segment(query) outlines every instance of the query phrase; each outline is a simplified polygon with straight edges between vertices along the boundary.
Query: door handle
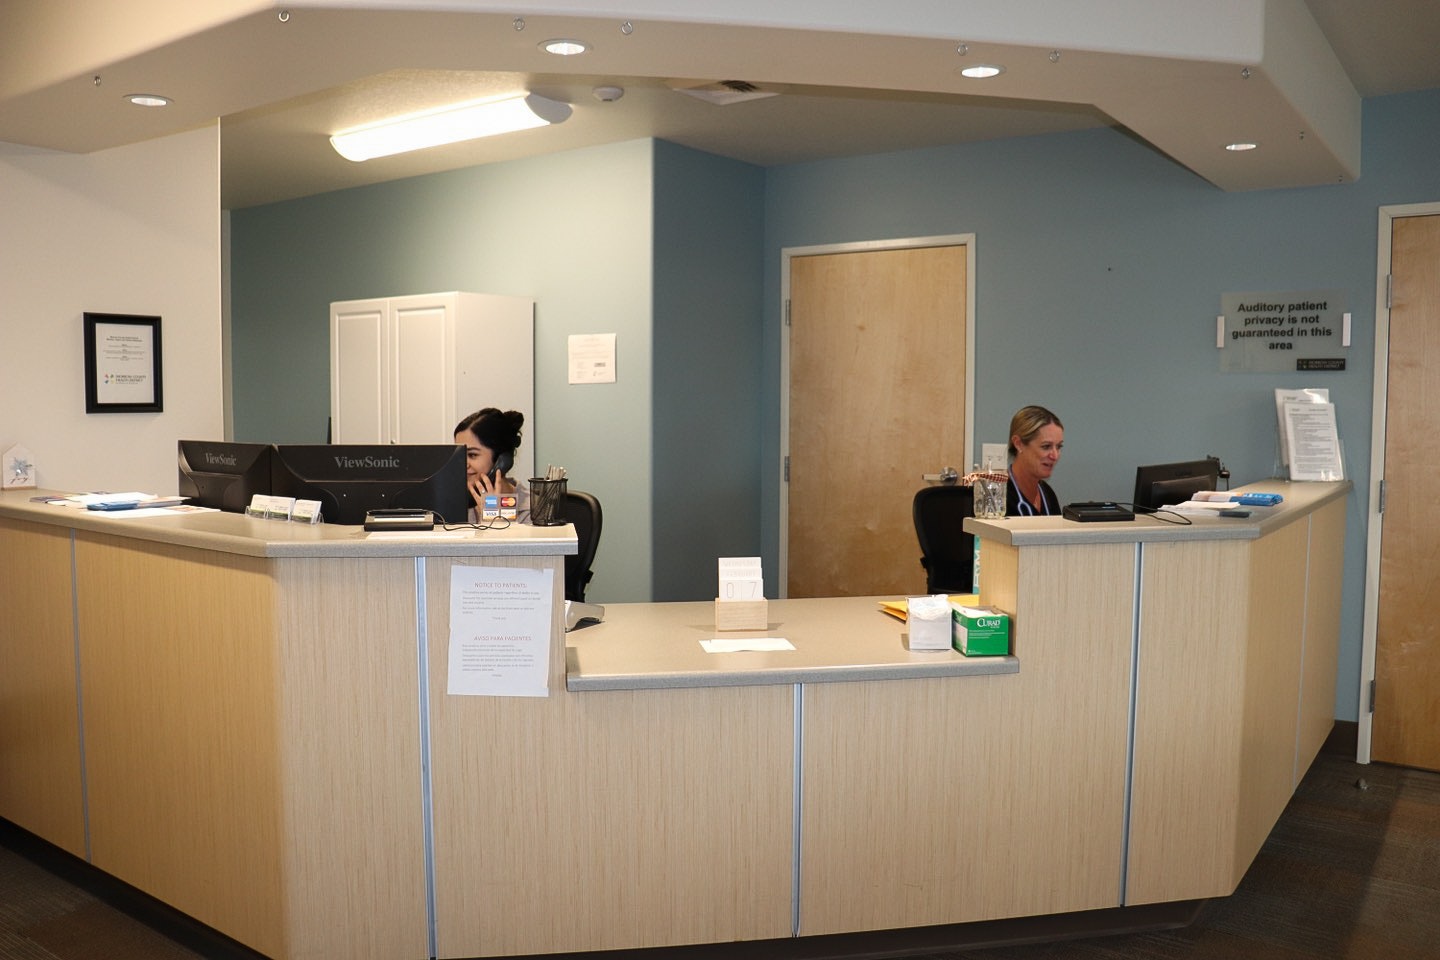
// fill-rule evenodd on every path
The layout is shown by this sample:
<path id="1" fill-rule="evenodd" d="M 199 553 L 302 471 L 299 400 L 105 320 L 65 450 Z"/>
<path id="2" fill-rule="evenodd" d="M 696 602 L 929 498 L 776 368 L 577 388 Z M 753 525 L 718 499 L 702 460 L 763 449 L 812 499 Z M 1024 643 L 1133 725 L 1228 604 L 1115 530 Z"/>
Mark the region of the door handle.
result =
<path id="1" fill-rule="evenodd" d="M 955 467 L 945 466 L 939 474 L 926 474 L 922 475 L 922 479 L 929 483 L 939 483 L 943 485 L 954 485 L 960 476 Z"/>

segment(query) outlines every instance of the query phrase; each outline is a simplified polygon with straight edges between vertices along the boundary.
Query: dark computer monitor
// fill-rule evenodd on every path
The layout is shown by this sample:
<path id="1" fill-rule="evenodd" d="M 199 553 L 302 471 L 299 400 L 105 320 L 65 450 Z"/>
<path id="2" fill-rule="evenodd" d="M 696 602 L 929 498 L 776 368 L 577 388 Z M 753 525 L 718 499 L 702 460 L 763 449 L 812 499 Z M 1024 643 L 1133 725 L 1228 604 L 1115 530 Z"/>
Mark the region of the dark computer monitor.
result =
<path id="1" fill-rule="evenodd" d="M 271 446 L 267 444 L 190 440 L 179 440 L 178 445 L 178 493 L 195 505 L 243 513 L 254 495 L 271 493 Z"/>
<path id="2" fill-rule="evenodd" d="M 1196 492 L 1216 489 L 1221 467 L 1218 459 L 1208 458 L 1201 460 L 1141 466 L 1137 468 L 1134 503 L 1137 508 L 1154 510 L 1191 499 Z"/>
<path id="3" fill-rule="evenodd" d="M 272 461 L 271 490 L 272 495 L 319 501 L 324 522 L 362 525 L 367 512 L 378 509 L 415 508 L 433 511 L 439 520 L 452 523 L 465 522 L 472 501 L 466 486 L 466 447 L 452 444 L 422 445 L 341 444 L 335 445 L 275 445 Z"/>

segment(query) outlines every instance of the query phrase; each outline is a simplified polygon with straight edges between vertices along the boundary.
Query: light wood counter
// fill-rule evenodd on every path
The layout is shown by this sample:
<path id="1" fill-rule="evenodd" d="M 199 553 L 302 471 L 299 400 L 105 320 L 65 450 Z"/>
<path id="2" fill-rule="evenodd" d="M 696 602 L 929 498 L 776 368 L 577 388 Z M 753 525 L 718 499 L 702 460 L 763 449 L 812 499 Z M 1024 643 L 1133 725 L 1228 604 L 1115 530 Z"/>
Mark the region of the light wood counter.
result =
<path id="1" fill-rule="evenodd" d="M 607 604 L 605 622 L 580 628 L 567 636 L 567 688 L 572 691 L 894 680 L 1015 673 L 1021 668 L 1016 657 L 966 657 L 953 650 L 908 650 L 906 624 L 880 610 L 878 598 L 769 600 L 767 631 L 716 631 L 714 603 Z M 744 639 L 782 637 L 796 648 L 790 651 L 706 653 L 699 641 L 716 638 Z"/>
<path id="2" fill-rule="evenodd" d="M 24 490 L 0 492 L 0 516 L 72 529 L 119 536 L 129 540 L 162 543 L 253 557 L 350 557 L 361 558 L 435 556 L 535 556 L 575 554 L 577 545 L 573 526 L 537 527 L 522 523 L 488 530 L 461 529 L 410 534 L 395 532 L 372 534 L 357 526 L 266 520 L 220 511 L 171 514 L 163 517 L 130 517 L 124 512 L 109 512 L 32 502 L 32 496 L 65 496 L 64 492 Z"/>
<path id="3" fill-rule="evenodd" d="M 73 628 L 72 549 L 68 530 L 32 523 L 0 520 L 0 619 L 0 726 L 5 750 L 0 758 L 0 813 L 76 856 L 85 856 L 86 835 L 82 783 L 75 633 Z"/>
<path id="4" fill-rule="evenodd" d="M 1056 518 L 1012 518 L 1000 521 L 965 520 L 965 527 L 981 538 L 981 599 L 1015 612 L 1016 652 L 1029 667 L 1027 644 L 1037 620 L 1053 620 L 1081 602 L 1044 586 L 1026 590 L 1014 572 L 1047 561 L 1049 554 L 1081 544 L 1130 543 L 1132 554 L 1115 558 L 1118 571 L 1138 585 L 1132 640 L 1133 711 L 1126 838 L 1125 905 L 1225 896 L 1234 890 L 1332 726 L 1345 506 L 1350 484 L 1265 481 L 1242 489 L 1282 494 L 1280 506 L 1252 508 L 1251 519 L 1185 515 L 1191 524 L 1166 524 L 1151 517 L 1112 523 L 1076 523 Z"/>
<path id="5" fill-rule="evenodd" d="M 469 562 L 547 570 L 552 578 L 551 657 L 560 659 L 563 554 L 575 552 L 574 529 L 515 526 L 467 537 L 367 536 L 356 527 L 263 521 L 217 511 L 146 519 L 30 502 L 31 491 L 0 493 L 0 607 L 20 617 L 0 635 L 0 719 L 17 734 L 0 767 L 0 815 L 264 954 L 284 960 L 393 960 L 431 956 L 429 801 L 425 771 L 431 759 L 419 663 L 429 640 L 421 617 L 427 572 L 459 555 Z"/>
<path id="6" fill-rule="evenodd" d="M 1350 488 L 1349 483 L 1293 483 L 1281 480 L 1267 480 L 1248 484 L 1231 492 L 1278 493 L 1284 498 L 1281 504 L 1271 507 L 1242 507 L 1252 513 L 1249 518 L 1226 518 L 1193 513 L 1167 514 L 1165 519 L 1142 513 L 1129 521 L 1076 523 L 1057 516 L 1031 517 L 1010 517 L 997 520 L 965 519 L 964 529 L 990 540 L 1014 546 L 1036 546 L 1075 543 L 1122 542 L 1126 543 L 1191 542 L 1210 540 L 1255 540 L 1346 496 Z"/>
<path id="7" fill-rule="evenodd" d="M 0 777 L 0 815 L 278 960 L 412 960 L 722 943 L 905 928 L 1222 896 L 1232 892 L 1332 725 L 1346 484 L 1259 484 L 1287 499 L 1244 520 L 1078 524 L 1044 517 L 967 523 L 982 540 L 981 599 L 1012 613 L 1013 657 L 967 659 L 949 651 L 908 651 L 904 625 L 879 611 L 875 598 L 771 601 L 769 630 L 797 647 L 784 653 L 705 654 L 697 641 L 715 636 L 713 604 L 612 604 L 602 624 L 562 633 L 562 557 L 576 548 L 571 528 L 514 527 L 467 537 L 366 538 L 355 527 L 312 527 L 219 514 L 127 519 L 31 503 L 27 492 L 0 494 L 0 724 L 8 733 Z M 446 692 L 450 573 L 459 564 L 545 570 L 553 596 L 547 697 L 453 697 Z"/>

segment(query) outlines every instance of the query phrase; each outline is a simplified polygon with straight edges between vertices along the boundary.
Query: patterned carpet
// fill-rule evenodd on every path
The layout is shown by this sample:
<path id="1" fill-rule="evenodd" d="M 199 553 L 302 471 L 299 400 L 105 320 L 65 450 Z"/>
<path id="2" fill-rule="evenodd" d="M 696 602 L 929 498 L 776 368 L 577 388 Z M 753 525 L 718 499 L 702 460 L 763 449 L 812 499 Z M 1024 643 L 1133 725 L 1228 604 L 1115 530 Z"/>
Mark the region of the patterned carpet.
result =
<path id="1" fill-rule="evenodd" d="M 1045 943 L 925 952 L 929 960 L 1398 960 L 1440 959 L 1440 774 L 1375 765 L 1361 766 L 1333 753 L 1320 755 L 1234 896 L 1204 904 L 1196 921 L 1176 930 Z M 17 840 L 12 831 L 0 834 L 0 960 L 252 960 L 257 956 L 106 884 L 97 885 L 80 869 Z M 863 946 L 834 942 L 819 950 L 800 948 L 795 941 L 623 953 L 655 960 L 685 960 L 790 956 L 817 960 L 826 955 L 897 956 L 897 952 L 867 938 Z"/>

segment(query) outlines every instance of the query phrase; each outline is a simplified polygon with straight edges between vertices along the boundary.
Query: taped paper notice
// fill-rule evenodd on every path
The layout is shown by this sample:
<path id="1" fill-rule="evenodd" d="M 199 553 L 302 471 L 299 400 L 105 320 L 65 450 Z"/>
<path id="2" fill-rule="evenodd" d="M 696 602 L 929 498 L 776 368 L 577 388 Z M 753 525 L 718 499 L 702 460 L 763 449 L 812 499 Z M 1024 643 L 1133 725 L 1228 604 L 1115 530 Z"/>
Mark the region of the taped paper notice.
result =
<path id="1" fill-rule="evenodd" d="M 450 628 L 447 694 L 458 695 L 548 697 L 548 684 L 552 599 L 552 574 L 546 570 L 456 565 L 451 569 Z"/>

